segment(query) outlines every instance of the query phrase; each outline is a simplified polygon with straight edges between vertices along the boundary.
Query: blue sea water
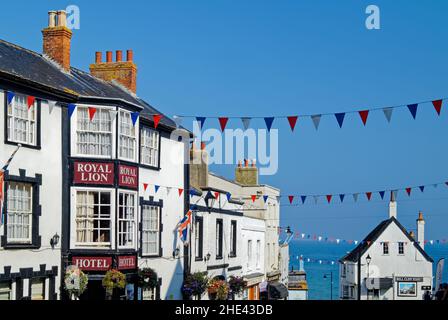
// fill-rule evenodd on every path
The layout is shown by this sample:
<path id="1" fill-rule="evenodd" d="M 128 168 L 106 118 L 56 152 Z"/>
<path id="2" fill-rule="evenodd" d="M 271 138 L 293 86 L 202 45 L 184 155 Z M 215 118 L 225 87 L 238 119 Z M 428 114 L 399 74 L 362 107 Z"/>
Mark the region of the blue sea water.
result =
<path id="1" fill-rule="evenodd" d="M 339 267 L 338 260 L 348 252 L 355 248 L 355 244 L 340 243 L 340 244 L 307 240 L 294 240 L 290 242 L 290 268 L 298 269 L 299 263 L 296 257 L 302 255 L 304 259 L 309 258 L 313 260 L 321 260 L 325 263 L 320 264 L 317 262 L 304 263 L 304 267 L 307 274 L 307 279 L 309 288 L 308 297 L 311 300 L 329 300 L 331 296 L 330 275 L 333 272 L 333 299 L 338 299 L 339 282 L 338 275 Z M 448 260 L 448 244 L 436 244 L 432 245 L 428 244 L 425 247 L 426 252 L 433 258 L 434 262 L 433 266 L 435 275 L 436 264 L 440 258 L 444 258 Z M 443 277 L 443 282 L 448 282 L 447 266 L 445 265 Z M 327 261 L 335 261 L 333 266 Z M 327 278 L 323 277 L 327 274 Z"/>

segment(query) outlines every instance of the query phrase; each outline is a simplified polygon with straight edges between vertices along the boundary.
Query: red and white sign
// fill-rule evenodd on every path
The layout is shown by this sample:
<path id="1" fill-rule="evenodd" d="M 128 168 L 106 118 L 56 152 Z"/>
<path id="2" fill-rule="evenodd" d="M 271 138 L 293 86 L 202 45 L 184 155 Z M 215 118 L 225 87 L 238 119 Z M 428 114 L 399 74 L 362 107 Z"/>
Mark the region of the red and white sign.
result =
<path id="1" fill-rule="evenodd" d="M 106 271 L 110 269 L 111 269 L 112 263 L 112 257 L 72 257 L 72 264 L 76 266 L 82 270 L 91 271 Z"/>
<path id="2" fill-rule="evenodd" d="M 74 161 L 74 171 L 73 182 L 76 183 L 89 184 L 110 185 L 114 185 L 114 164 L 106 162 L 86 162 Z"/>
<path id="3" fill-rule="evenodd" d="M 128 187 L 136 189 L 138 188 L 138 167 L 123 165 L 119 165 L 118 168 L 118 185 L 121 186 Z"/>
<path id="4" fill-rule="evenodd" d="M 134 256 L 119 256 L 118 259 L 118 269 L 120 270 L 131 269 L 135 269 L 136 267 L 136 257 Z"/>

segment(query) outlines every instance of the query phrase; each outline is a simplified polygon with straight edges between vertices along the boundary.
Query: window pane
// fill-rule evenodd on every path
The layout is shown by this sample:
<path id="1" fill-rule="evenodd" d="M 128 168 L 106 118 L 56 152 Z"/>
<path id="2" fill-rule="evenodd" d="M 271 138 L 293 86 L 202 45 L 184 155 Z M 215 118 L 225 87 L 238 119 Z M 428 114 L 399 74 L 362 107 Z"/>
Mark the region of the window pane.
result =
<path id="1" fill-rule="evenodd" d="M 110 111 L 104 108 L 98 108 L 92 121 L 90 121 L 89 115 L 87 107 L 77 107 L 77 153 L 83 155 L 112 156 L 112 129 Z"/>
<path id="2" fill-rule="evenodd" d="M 159 207 L 154 206 L 144 205 L 142 208 L 142 253 L 146 255 L 157 255 L 159 252 L 159 229 L 160 225 L 159 218 Z"/>
<path id="3" fill-rule="evenodd" d="M 36 126 L 35 126 L 37 107 L 37 101 L 35 101 L 33 105 L 28 108 L 27 100 L 27 96 L 19 94 L 16 94 L 12 102 L 8 107 L 7 112 L 7 128 L 8 140 L 10 141 L 23 143 L 31 145 L 36 145 L 35 135 L 36 137 Z"/>
<path id="4" fill-rule="evenodd" d="M 31 243 L 31 234 L 32 212 L 32 184 L 25 183 L 9 182 L 8 184 L 7 199 L 7 238 L 8 242 L 12 242 Z"/>
<path id="5" fill-rule="evenodd" d="M 131 113 L 126 111 L 120 111 L 120 136 L 119 140 L 120 144 L 119 151 L 119 156 L 126 159 L 131 160 L 135 160 L 136 148 L 136 134 L 135 127 L 132 122 Z"/>
<path id="6" fill-rule="evenodd" d="M 141 139 L 140 137 L 141 145 L 141 163 L 148 165 L 157 167 L 159 159 L 159 133 L 155 130 L 145 127 L 141 131 Z"/>

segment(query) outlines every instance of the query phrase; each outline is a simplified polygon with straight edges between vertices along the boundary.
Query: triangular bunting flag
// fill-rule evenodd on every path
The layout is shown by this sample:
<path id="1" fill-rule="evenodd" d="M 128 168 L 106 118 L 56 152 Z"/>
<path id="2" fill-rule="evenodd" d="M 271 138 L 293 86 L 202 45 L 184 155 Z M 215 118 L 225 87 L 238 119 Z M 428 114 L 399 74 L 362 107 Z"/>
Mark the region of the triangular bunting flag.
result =
<path id="1" fill-rule="evenodd" d="M 302 204 L 304 204 L 306 200 L 307 196 L 301 196 Z"/>
<path id="2" fill-rule="evenodd" d="M 416 119 L 417 110 L 418 106 L 418 104 L 411 104 L 407 106 L 413 118 Z"/>
<path id="3" fill-rule="evenodd" d="M 407 190 L 406 191 L 409 197 L 411 194 L 411 190 L 413 189 L 409 187 L 405 189 Z"/>
<path id="4" fill-rule="evenodd" d="M 199 128 L 201 131 L 203 127 L 206 120 L 206 118 L 204 117 L 196 117 L 196 121 L 198 122 Z"/>
<path id="5" fill-rule="evenodd" d="M 116 110 L 109 110 L 110 121 L 111 119 L 112 121 L 115 120 L 118 113 L 118 111 Z"/>
<path id="6" fill-rule="evenodd" d="M 381 199 L 384 199 L 385 191 L 379 191 L 379 192 Z"/>
<path id="7" fill-rule="evenodd" d="M 218 118 L 220 125 L 222 133 L 224 131 L 228 121 L 228 118 L 226 117 L 221 117 L 219 118 Z"/>
<path id="8" fill-rule="evenodd" d="M 172 187 L 166 187 L 167 193 L 167 195 L 169 195 L 172 189 Z"/>
<path id="9" fill-rule="evenodd" d="M 432 101 L 432 103 L 438 115 L 440 115 L 442 104 L 443 100 L 434 100 L 436 101 Z"/>
<path id="10" fill-rule="evenodd" d="M 219 198 L 220 193 L 218 192 L 214 192 L 214 198 L 217 199 Z"/>
<path id="11" fill-rule="evenodd" d="M 319 197 L 320 196 L 313 196 L 315 203 L 316 205 L 318 203 Z"/>
<path id="12" fill-rule="evenodd" d="M 345 113 L 335 113 L 335 116 L 337 121 L 340 128 L 342 128 L 343 122 L 345 117 Z"/>
<path id="13" fill-rule="evenodd" d="M 369 113 L 369 110 L 361 110 L 363 111 L 359 111 L 359 114 L 364 125 L 365 127 Z"/>
<path id="14" fill-rule="evenodd" d="M 274 117 L 265 117 L 264 119 L 266 126 L 268 130 L 268 132 L 270 132 L 274 119 Z"/>
<path id="15" fill-rule="evenodd" d="M 160 122 L 160 121 L 163 117 L 163 115 L 159 114 L 154 114 L 153 117 L 154 127 L 156 130 L 158 126 Z"/>
<path id="16" fill-rule="evenodd" d="M 328 203 L 330 203 L 332 198 L 332 195 L 326 195 L 326 196 Z"/>
<path id="17" fill-rule="evenodd" d="M 340 202 L 343 203 L 345 196 L 345 194 L 341 194 L 339 195 L 340 199 Z"/>
<path id="18" fill-rule="evenodd" d="M 56 105 L 57 102 L 56 101 L 48 100 L 49 113 L 51 114 L 53 110 Z"/>
<path id="19" fill-rule="evenodd" d="M 29 110 L 32 105 L 33 107 L 36 98 L 33 96 L 28 96 L 27 99 L 27 104 Z"/>
<path id="20" fill-rule="evenodd" d="M 424 190 L 425 186 L 419 186 L 420 191 L 423 192 L 424 192 Z"/>
<path id="21" fill-rule="evenodd" d="M 227 192 L 226 195 L 228 201 L 230 201 L 231 197 L 231 193 Z"/>
<path id="22" fill-rule="evenodd" d="M 179 128 L 181 125 L 183 119 L 181 118 L 183 117 L 175 116 L 177 115 L 173 116 L 173 120 L 175 123 L 177 128 Z"/>
<path id="23" fill-rule="evenodd" d="M 289 116 L 287 117 L 291 130 L 294 131 L 295 126 L 298 119 L 298 116 Z"/>
<path id="24" fill-rule="evenodd" d="M 355 202 L 357 202 L 359 194 L 357 193 L 353 194 L 354 203 Z"/>
<path id="25" fill-rule="evenodd" d="M 69 117 L 70 119 L 72 115 L 76 108 L 76 104 L 68 104 L 68 111 Z"/>
<path id="26" fill-rule="evenodd" d="M 178 189 L 178 195 L 181 196 L 184 190 L 185 189 L 179 188 Z"/>
<path id="27" fill-rule="evenodd" d="M 293 195 L 289 195 L 288 197 L 290 204 L 292 204 L 294 199 L 294 196 Z"/>
<path id="28" fill-rule="evenodd" d="M 146 192 L 148 185 L 147 183 L 143 183 L 144 192 L 145 190 Z"/>
<path id="29" fill-rule="evenodd" d="M 92 107 L 88 107 L 89 120 L 92 121 L 96 113 L 97 109 L 98 108 Z"/>
<path id="30" fill-rule="evenodd" d="M 7 101 L 8 105 L 11 104 L 15 96 L 15 93 L 11 92 L 8 91 L 7 94 Z"/>
<path id="31" fill-rule="evenodd" d="M 251 118 L 247 117 L 242 117 L 241 120 L 242 121 L 244 130 L 247 130 L 249 128 L 250 124 Z"/>
<path id="32" fill-rule="evenodd" d="M 313 124 L 316 130 L 318 130 L 318 129 L 320 122 L 321 118 L 321 114 L 316 114 L 318 115 L 312 115 L 311 118 L 313 122 Z"/>
<path id="33" fill-rule="evenodd" d="M 131 117 L 133 125 L 134 126 L 135 126 L 139 116 L 139 112 L 133 112 L 131 113 Z"/>
<path id="34" fill-rule="evenodd" d="M 264 204 L 265 202 L 266 204 L 268 197 L 267 195 L 263 195 Z"/>
<path id="35" fill-rule="evenodd" d="M 396 190 L 392 190 L 393 198 L 396 199 L 397 199 L 397 197 L 398 191 Z"/>
<path id="36" fill-rule="evenodd" d="M 251 195 L 252 202 L 255 202 L 257 196 L 255 195 Z"/>
<path id="37" fill-rule="evenodd" d="M 388 122 L 390 123 L 393 111 L 393 108 L 391 107 L 385 107 L 387 108 L 383 108 L 383 112 Z"/>
<path id="38" fill-rule="evenodd" d="M 371 200 L 372 192 L 366 192 L 366 195 L 369 202 Z"/>
<path id="39" fill-rule="evenodd" d="M 160 187 L 159 185 L 154 185 L 155 189 L 155 193 L 157 193 Z"/>

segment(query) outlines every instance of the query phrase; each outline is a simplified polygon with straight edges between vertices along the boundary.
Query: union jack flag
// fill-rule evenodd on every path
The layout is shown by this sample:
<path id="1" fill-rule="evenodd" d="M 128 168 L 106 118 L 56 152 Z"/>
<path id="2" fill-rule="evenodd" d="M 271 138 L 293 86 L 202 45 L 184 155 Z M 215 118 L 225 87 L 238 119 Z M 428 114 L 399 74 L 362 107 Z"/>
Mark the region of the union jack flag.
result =
<path id="1" fill-rule="evenodd" d="M 178 229 L 179 235 L 182 241 L 186 244 L 186 243 L 188 239 L 188 226 L 191 222 L 191 217 L 192 213 L 190 209 L 182 219 L 179 224 Z"/>

